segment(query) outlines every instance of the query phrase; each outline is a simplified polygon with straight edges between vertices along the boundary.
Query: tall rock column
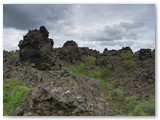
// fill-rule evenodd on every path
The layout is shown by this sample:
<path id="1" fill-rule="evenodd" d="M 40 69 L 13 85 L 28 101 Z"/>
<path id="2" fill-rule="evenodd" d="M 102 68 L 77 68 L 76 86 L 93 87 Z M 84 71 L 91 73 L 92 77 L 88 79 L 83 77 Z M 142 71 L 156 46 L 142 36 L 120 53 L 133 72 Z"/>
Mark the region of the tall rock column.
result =
<path id="1" fill-rule="evenodd" d="M 35 65 L 35 67 L 42 70 L 51 69 L 55 67 L 55 61 L 56 61 L 55 57 L 53 53 L 53 47 L 54 43 L 53 39 L 47 38 L 49 37 L 49 33 L 47 29 L 43 26 L 41 26 L 38 31 L 37 29 L 34 30 L 29 30 L 29 32 L 22 38 L 24 39 L 20 41 L 18 47 L 19 45 L 20 51 L 20 61 L 26 64 L 31 64 L 31 63 Z"/>

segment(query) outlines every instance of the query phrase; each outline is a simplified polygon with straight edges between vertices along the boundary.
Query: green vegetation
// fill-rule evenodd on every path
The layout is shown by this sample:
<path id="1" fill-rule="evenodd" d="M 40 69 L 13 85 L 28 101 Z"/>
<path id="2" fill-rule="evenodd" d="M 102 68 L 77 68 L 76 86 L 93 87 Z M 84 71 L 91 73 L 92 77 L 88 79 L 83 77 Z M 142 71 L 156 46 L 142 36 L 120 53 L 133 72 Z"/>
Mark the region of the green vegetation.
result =
<path id="1" fill-rule="evenodd" d="M 113 90 L 111 94 L 110 94 L 106 96 L 111 96 L 110 99 L 107 99 L 110 104 L 111 104 L 113 109 L 116 114 L 116 115 L 121 116 L 154 116 L 155 114 L 155 101 L 154 97 L 152 97 L 148 100 L 139 100 L 134 96 L 127 96 L 125 95 L 123 90 L 119 88 L 118 88 L 114 90 Z"/>
<path id="2" fill-rule="evenodd" d="M 133 55 L 134 54 L 130 51 L 126 51 L 126 52 L 121 53 L 121 55 L 120 55 L 123 61 L 123 65 L 126 70 L 130 70 L 134 68 L 136 64 L 132 59 L 131 61 L 131 59 Z"/>
<path id="3" fill-rule="evenodd" d="M 95 63 L 96 58 L 92 56 L 87 56 L 83 58 L 83 61 L 85 61 L 71 66 L 66 66 L 65 69 L 67 69 L 73 73 L 78 75 L 81 76 L 86 76 L 91 77 L 96 79 L 101 80 L 107 76 L 110 72 L 112 68 L 112 64 L 109 64 L 105 67 L 101 67 L 97 66 L 90 70 L 87 70 L 86 67 L 87 66 L 91 65 Z"/>
<path id="4" fill-rule="evenodd" d="M 126 70 L 130 70 L 134 68 L 136 65 L 137 64 L 133 61 L 129 60 L 125 60 L 123 63 L 123 65 Z"/>
<path id="5" fill-rule="evenodd" d="M 23 101 L 25 96 L 26 96 L 26 94 L 32 89 L 30 88 L 24 84 L 24 82 L 20 80 L 14 79 L 6 79 L 8 80 L 4 80 L 3 87 L 3 107 L 4 115 L 6 115 L 13 109 L 17 107 L 22 104 Z"/>
<path id="6" fill-rule="evenodd" d="M 10 56 L 14 57 L 18 57 L 19 55 L 19 51 L 18 50 L 16 51 L 11 51 L 9 52 Z"/>
<path id="7" fill-rule="evenodd" d="M 84 60 L 82 61 L 89 63 L 95 63 L 96 59 L 94 56 L 87 56 L 81 59 Z"/>
<path id="8" fill-rule="evenodd" d="M 122 53 L 120 54 L 122 55 L 120 55 L 123 60 L 130 60 L 132 58 L 133 54 L 131 51 L 127 51 Z"/>
<path id="9" fill-rule="evenodd" d="M 105 67 L 101 67 L 93 65 L 95 62 L 96 58 L 92 56 L 87 56 L 83 58 L 83 62 L 81 62 L 77 64 L 69 66 L 66 66 L 65 69 L 67 69 L 73 73 L 82 76 L 87 76 L 99 80 L 101 84 L 101 86 L 103 90 L 106 95 L 106 101 L 111 105 L 112 109 L 116 114 L 116 115 L 123 116 L 154 116 L 155 114 L 155 102 L 154 97 L 152 97 L 148 100 L 136 100 L 138 99 L 134 96 L 127 96 L 123 90 L 122 86 L 118 85 L 116 85 L 114 80 L 110 80 L 110 81 L 107 80 L 107 76 L 112 72 L 112 64 L 109 64 Z M 129 70 L 135 67 L 136 63 L 130 59 L 132 56 L 133 55 L 129 52 L 124 53 L 126 54 L 122 54 L 123 61 L 124 63 L 124 68 L 127 70 Z M 86 68 L 90 66 L 93 68 L 89 69 L 88 69 Z"/>
<path id="10" fill-rule="evenodd" d="M 131 96 L 131 97 L 128 98 L 130 99 L 126 99 L 127 105 L 126 109 L 125 110 L 126 115 L 135 116 L 154 116 L 155 114 L 155 99 L 152 95 L 152 98 L 151 96 L 149 100 L 140 100 L 142 101 L 137 100 L 135 96 Z"/>

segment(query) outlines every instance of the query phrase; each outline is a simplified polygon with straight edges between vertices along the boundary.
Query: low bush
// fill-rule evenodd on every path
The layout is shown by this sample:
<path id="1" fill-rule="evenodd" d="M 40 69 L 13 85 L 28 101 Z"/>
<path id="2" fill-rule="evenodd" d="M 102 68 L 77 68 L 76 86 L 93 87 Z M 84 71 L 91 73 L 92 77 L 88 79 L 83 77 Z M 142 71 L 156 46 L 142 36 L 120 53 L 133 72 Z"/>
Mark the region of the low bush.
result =
<path id="1" fill-rule="evenodd" d="M 96 59 L 96 57 L 92 56 L 84 56 L 86 57 L 82 58 L 83 61 L 87 63 L 95 63 Z"/>
<path id="2" fill-rule="evenodd" d="M 136 106 L 135 109 L 134 109 L 132 114 L 130 115 L 135 116 L 145 116 L 145 115 L 142 108 L 140 106 Z"/>
<path id="3" fill-rule="evenodd" d="M 130 60 L 132 58 L 133 54 L 131 51 L 127 51 L 122 53 L 120 54 L 122 55 L 120 55 L 123 60 Z"/>
<path id="4" fill-rule="evenodd" d="M 131 97 L 126 98 L 126 100 L 125 100 L 127 104 L 126 104 L 127 106 L 125 110 L 126 115 L 133 116 L 154 116 L 155 114 L 155 99 L 156 98 L 152 97 L 148 100 L 137 100 L 135 96 L 131 96 Z"/>
<path id="5" fill-rule="evenodd" d="M 18 57 L 19 55 L 19 51 L 11 51 L 9 52 L 10 56 L 14 57 Z"/>

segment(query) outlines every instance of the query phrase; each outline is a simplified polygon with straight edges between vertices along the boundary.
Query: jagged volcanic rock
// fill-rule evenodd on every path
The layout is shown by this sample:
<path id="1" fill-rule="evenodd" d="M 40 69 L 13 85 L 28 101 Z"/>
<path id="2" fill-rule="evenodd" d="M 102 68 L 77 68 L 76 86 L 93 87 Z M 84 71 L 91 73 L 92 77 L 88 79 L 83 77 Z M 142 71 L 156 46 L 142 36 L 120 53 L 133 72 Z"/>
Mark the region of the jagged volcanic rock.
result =
<path id="1" fill-rule="evenodd" d="M 140 49 L 139 54 L 139 60 L 144 60 L 152 57 L 151 49 Z"/>
<path id="2" fill-rule="evenodd" d="M 77 43 L 75 41 L 71 40 L 72 41 L 66 41 L 68 42 L 64 43 L 63 47 L 59 49 L 56 49 L 57 52 L 56 55 L 59 59 L 67 63 L 72 64 L 76 62 L 76 61 L 80 61 L 81 59 L 81 55 L 79 50 L 78 47 Z"/>
<path id="3" fill-rule="evenodd" d="M 106 103 L 103 93 L 101 89 L 99 81 L 97 80 L 85 77 L 80 77 L 70 73 L 69 72 L 65 70 L 61 70 L 53 71 L 51 70 L 41 71 L 31 66 L 25 65 L 24 65 L 17 60 L 19 59 L 14 59 L 12 60 L 8 59 L 9 57 L 5 51 L 4 53 L 4 61 L 5 66 L 4 75 L 4 79 L 15 78 L 22 80 L 29 86 L 36 86 L 26 97 L 22 105 L 15 109 L 11 111 L 9 115 L 14 116 L 47 116 L 47 115 L 51 116 L 56 115 L 54 116 L 61 115 L 68 115 L 77 116 L 75 115 L 87 116 L 94 115 L 92 116 L 103 115 L 110 115 L 108 106 Z"/>
<path id="4" fill-rule="evenodd" d="M 63 116 L 70 115 L 77 116 L 81 115 L 84 116 L 107 115 L 107 108 L 103 94 L 101 91 L 100 85 L 98 81 L 96 80 L 84 77 L 79 77 L 62 70 L 63 71 L 56 72 L 56 77 L 54 74 L 50 75 L 54 77 L 51 78 L 53 79 L 46 82 L 42 82 L 28 94 L 24 102 L 24 104 L 11 112 L 10 115 L 16 116 L 19 115 L 25 115 L 29 116 L 31 115 L 36 116 L 34 115 L 42 116 L 63 115 Z"/>
<path id="5" fill-rule="evenodd" d="M 91 49 L 90 49 L 87 47 L 80 47 L 78 48 L 79 50 L 81 55 L 84 56 L 92 56 L 96 57 L 100 54 L 99 51 Z"/>
<path id="6" fill-rule="evenodd" d="M 53 53 L 53 43 L 54 45 L 53 39 L 48 38 L 49 34 L 48 30 L 43 26 L 41 26 L 39 30 L 35 29 L 36 30 L 29 30 L 29 32 L 24 36 L 24 40 L 21 40 L 18 45 L 20 49 L 20 60 L 21 62 L 29 64 L 34 63 L 36 67 L 37 68 L 43 70 L 55 68 L 56 64 L 55 60 L 56 61 L 55 57 Z"/>
<path id="7" fill-rule="evenodd" d="M 10 112 L 9 115 L 14 116 L 56 116 L 60 115 L 62 116 L 66 115 L 71 116 L 96 116 L 109 115 L 109 109 L 106 103 L 105 98 L 101 89 L 99 81 L 91 78 L 86 77 L 82 77 L 72 74 L 66 70 L 55 69 L 59 61 L 56 61 L 55 54 L 53 47 L 53 40 L 48 38 L 49 33 L 43 25 L 39 30 L 33 30 L 29 31 L 27 35 L 24 36 L 24 40 L 20 41 L 19 45 L 20 49 L 20 56 L 14 57 L 10 56 L 8 52 L 4 51 L 4 60 L 3 58 L 4 66 L 4 71 L 3 79 L 10 79 L 15 78 L 21 80 L 25 82 L 27 86 L 35 86 L 28 94 L 23 102 L 23 104 Z M 62 49 L 65 54 L 59 53 L 66 57 L 67 62 L 71 60 L 80 60 L 80 56 L 77 44 L 73 41 L 68 41 Z"/>

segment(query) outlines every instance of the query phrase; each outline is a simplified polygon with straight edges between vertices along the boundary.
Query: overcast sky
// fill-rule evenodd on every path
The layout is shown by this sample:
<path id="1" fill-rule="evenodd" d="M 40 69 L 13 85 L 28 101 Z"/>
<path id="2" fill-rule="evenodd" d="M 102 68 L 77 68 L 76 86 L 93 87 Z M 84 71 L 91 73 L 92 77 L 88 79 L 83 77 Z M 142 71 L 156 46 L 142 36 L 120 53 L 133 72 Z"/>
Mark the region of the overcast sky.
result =
<path id="1" fill-rule="evenodd" d="M 17 4 L 4 4 L 3 7 L 3 49 L 8 50 L 14 50 L 19 49 L 18 46 L 19 41 L 22 40 L 24 35 L 27 34 L 28 30 L 37 29 L 44 24 L 50 33 L 48 36 L 54 40 L 54 47 L 62 47 L 64 43 L 68 40 L 73 40 L 77 42 L 80 47 L 87 47 L 98 50 L 103 52 L 104 48 L 113 49 L 119 49 L 126 46 L 130 46 L 134 52 L 142 48 L 155 48 L 155 42 L 156 14 L 155 5 L 149 4 L 142 5 L 130 4 L 113 4 L 94 5 L 88 4 L 70 4 L 64 5 L 48 4 L 36 4 L 32 5 L 24 4 L 26 5 Z"/>

